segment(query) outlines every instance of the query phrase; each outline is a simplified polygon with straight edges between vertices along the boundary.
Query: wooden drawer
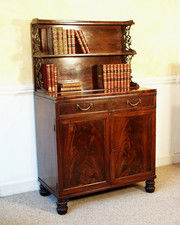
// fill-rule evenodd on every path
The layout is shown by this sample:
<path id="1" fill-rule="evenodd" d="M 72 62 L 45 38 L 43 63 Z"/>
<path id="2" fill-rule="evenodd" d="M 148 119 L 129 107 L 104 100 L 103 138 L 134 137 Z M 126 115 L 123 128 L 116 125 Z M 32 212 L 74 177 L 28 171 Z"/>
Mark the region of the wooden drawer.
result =
<path id="1" fill-rule="evenodd" d="M 117 110 L 115 109 L 121 110 L 130 109 L 135 110 L 140 109 L 146 107 L 155 107 L 155 95 L 132 95 L 130 96 L 123 97 L 116 99 L 115 99 L 109 102 L 109 110 Z"/>
<path id="2" fill-rule="evenodd" d="M 108 101 L 84 101 L 82 102 L 68 103 L 58 104 L 57 107 L 57 114 L 60 115 L 68 114 L 83 113 L 95 112 L 102 111 L 107 111 L 108 109 Z"/>
<path id="3" fill-rule="evenodd" d="M 100 101 L 100 100 L 85 101 L 70 103 L 58 103 L 56 109 L 57 107 L 57 115 L 61 115 L 72 114 L 81 113 L 98 112 L 103 111 L 120 110 L 124 110 L 128 109 L 135 110 L 140 109 L 146 107 L 155 107 L 155 95 L 141 95 L 143 96 L 137 95 L 130 95 L 132 96 L 121 97 L 117 98 L 113 98 Z"/>

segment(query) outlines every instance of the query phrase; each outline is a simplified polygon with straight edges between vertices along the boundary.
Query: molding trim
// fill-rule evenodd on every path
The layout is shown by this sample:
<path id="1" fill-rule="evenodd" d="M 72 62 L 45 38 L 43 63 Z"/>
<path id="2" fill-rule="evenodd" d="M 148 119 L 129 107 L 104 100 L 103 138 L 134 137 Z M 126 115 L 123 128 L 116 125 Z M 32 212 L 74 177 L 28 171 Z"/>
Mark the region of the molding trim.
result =
<path id="1" fill-rule="evenodd" d="M 180 75 L 176 75 L 178 76 L 171 76 L 153 77 L 153 76 L 145 78 L 142 77 L 142 78 L 133 77 L 133 81 L 137 82 L 141 85 L 139 86 L 150 85 L 167 84 L 180 84 Z M 0 95 L 13 95 L 20 94 L 33 93 L 34 89 L 34 88 L 33 84 L 26 84 L 28 85 L 24 85 L 8 86 L 0 86 Z"/>
<path id="2" fill-rule="evenodd" d="M 173 157 L 173 162 L 174 164 L 179 163 L 180 163 L 180 153 L 176 153 L 178 154 L 174 154 Z"/>
<path id="3" fill-rule="evenodd" d="M 180 75 L 176 75 L 178 76 L 168 76 L 158 77 L 154 77 L 140 78 L 133 77 L 133 81 L 134 81 L 140 84 L 140 86 L 143 85 L 141 86 L 147 85 L 145 86 L 149 85 L 153 85 L 166 84 L 180 84 Z"/>
<path id="4" fill-rule="evenodd" d="M 30 85 L 26 85 L 12 86 L 6 86 L 0 87 L 0 95 L 11 95 L 24 94 L 33 93 L 34 89 L 33 84 L 28 84 Z"/>
<path id="5" fill-rule="evenodd" d="M 0 186 L 0 197 L 22 193 L 24 192 L 35 191 L 39 189 L 38 181 L 36 180 L 30 180 L 28 181 L 11 183 L 3 185 Z"/>

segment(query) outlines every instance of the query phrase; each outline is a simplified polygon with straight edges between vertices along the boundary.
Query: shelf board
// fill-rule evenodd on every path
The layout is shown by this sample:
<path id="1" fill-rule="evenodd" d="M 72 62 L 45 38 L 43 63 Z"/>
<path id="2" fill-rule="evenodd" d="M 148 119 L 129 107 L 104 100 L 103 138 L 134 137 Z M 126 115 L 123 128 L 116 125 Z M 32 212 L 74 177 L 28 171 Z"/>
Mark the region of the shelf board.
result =
<path id="1" fill-rule="evenodd" d="M 33 57 L 36 58 L 52 58 L 67 57 L 86 57 L 101 56 L 114 56 L 129 55 L 135 55 L 136 53 L 137 52 L 133 50 L 133 51 L 122 52 L 116 53 L 98 53 L 82 54 L 64 54 L 56 55 L 40 54 L 34 54 Z"/>
<path id="2" fill-rule="evenodd" d="M 60 20 L 48 20 L 35 18 L 35 19 L 32 20 L 32 24 L 36 24 L 41 25 L 41 24 L 46 25 L 87 25 L 85 26 L 92 25 L 98 25 L 113 26 L 117 26 L 124 25 L 126 26 L 135 24 L 133 20 L 125 21 L 82 21 L 70 20 L 66 21 Z"/>

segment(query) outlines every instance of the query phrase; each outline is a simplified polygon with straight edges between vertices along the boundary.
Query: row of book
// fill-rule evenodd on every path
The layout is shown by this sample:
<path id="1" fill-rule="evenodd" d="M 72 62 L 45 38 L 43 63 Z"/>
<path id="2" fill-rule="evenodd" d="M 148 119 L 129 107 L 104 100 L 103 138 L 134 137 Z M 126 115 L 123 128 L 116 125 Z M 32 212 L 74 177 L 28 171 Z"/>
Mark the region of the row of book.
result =
<path id="1" fill-rule="evenodd" d="M 41 48 L 42 52 L 47 53 L 51 55 L 68 54 L 76 54 L 76 49 L 77 43 L 78 43 L 81 49 L 82 53 L 87 54 L 85 53 L 90 53 L 85 36 L 84 37 L 83 31 L 79 30 L 69 29 L 64 29 L 61 27 L 50 27 L 46 28 L 42 28 L 40 32 L 41 38 Z"/>
<path id="2" fill-rule="evenodd" d="M 42 64 L 41 66 L 41 70 L 43 81 L 43 88 L 49 92 L 51 93 L 52 92 L 56 93 L 60 92 L 77 91 L 81 91 L 82 89 L 82 87 L 81 82 L 77 81 L 73 81 L 69 80 L 63 81 L 59 83 L 58 80 L 58 69 L 56 65 L 54 64 Z"/>
<path id="3" fill-rule="evenodd" d="M 129 64 L 105 64 L 103 65 L 99 65 L 97 71 L 98 75 L 97 78 L 98 88 L 105 89 L 115 89 L 128 90 L 130 89 L 131 71 L 131 65 Z"/>
<path id="4" fill-rule="evenodd" d="M 43 64 L 41 65 L 41 69 L 43 84 L 43 88 L 49 92 L 56 92 L 57 94 L 58 90 L 58 69 L 56 65 L 54 64 Z"/>

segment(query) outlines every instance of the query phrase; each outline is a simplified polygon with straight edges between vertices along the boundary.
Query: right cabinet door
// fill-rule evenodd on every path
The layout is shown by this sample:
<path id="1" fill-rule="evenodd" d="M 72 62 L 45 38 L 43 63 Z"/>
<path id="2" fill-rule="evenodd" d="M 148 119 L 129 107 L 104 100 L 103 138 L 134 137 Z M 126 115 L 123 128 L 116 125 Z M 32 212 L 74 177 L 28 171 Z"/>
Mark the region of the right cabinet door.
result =
<path id="1" fill-rule="evenodd" d="M 111 116 L 110 121 L 110 136 L 111 150 L 110 148 L 111 156 L 110 166 L 111 170 L 111 177 L 112 183 L 116 183 L 128 180 L 130 176 L 134 179 L 138 177 L 144 176 L 151 173 L 155 174 L 155 113 L 155 109 L 151 110 L 137 111 L 122 113 L 116 113 Z"/>

